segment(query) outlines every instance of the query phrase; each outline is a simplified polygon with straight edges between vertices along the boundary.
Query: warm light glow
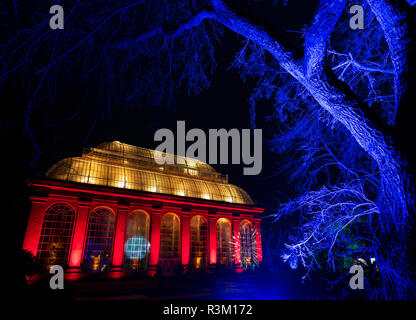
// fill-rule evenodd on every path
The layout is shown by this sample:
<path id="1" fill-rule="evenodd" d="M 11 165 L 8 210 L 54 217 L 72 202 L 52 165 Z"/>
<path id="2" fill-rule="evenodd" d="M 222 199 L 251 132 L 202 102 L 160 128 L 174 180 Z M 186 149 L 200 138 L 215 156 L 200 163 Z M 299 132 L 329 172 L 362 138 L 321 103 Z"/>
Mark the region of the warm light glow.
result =
<path id="1" fill-rule="evenodd" d="M 230 196 L 225 196 L 225 202 L 231 202 L 232 204 L 233 200 L 231 196 Z"/>
<path id="2" fill-rule="evenodd" d="M 215 169 L 208 165 L 193 159 L 185 158 L 185 166 L 172 164 L 164 166 L 155 163 L 154 157 L 158 153 L 152 150 L 131 146 L 118 142 L 109 142 L 92 149 L 80 157 L 67 158 L 60 161 L 50 168 L 46 176 L 53 179 L 128 189 L 176 195 L 183 197 L 200 198 L 231 203 L 254 204 L 252 200 L 247 193 L 234 185 L 228 184 L 226 180 L 217 180 L 219 176 Z M 147 157 L 152 161 L 146 162 Z"/>
<path id="3" fill-rule="evenodd" d="M 190 168 L 186 169 L 185 168 L 185 173 L 192 175 L 198 175 L 198 171 L 193 169 L 188 169 Z"/>
<path id="4" fill-rule="evenodd" d="M 100 261 L 101 257 L 100 255 L 96 256 L 91 255 L 90 258 L 92 261 L 92 265 L 91 269 L 94 271 L 98 271 L 100 266 Z"/>
<path id="5" fill-rule="evenodd" d="M 190 160 L 189 157 L 186 161 L 188 166 L 192 168 L 194 168 L 196 165 L 196 161 L 194 160 Z"/>
<path id="6" fill-rule="evenodd" d="M 117 182 L 117 187 L 120 188 L 130 188 L 130 187 L 127 180 L 125 180 L 127 179 L 123 177 L 122 179 Z"/>
<path id="7" fill-rule="evenodd" d="M 123 181 L 119 181 L 117 185 L 117 187 L 122 188 L 124 188 L 125 182 Z"/>
<path id="8" fill-rule="evenodd" d="M 199 269 L 200 268 L 201 268 L 202 257 L 196 257 L 195 260 L 195 268 Z"/>

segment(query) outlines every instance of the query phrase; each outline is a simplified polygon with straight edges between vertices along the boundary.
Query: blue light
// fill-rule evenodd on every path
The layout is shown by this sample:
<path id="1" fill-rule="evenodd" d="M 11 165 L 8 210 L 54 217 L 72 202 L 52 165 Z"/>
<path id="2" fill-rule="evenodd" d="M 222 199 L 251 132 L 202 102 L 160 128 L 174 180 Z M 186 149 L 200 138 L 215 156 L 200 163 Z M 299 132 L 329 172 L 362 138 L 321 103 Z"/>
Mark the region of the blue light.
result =
<path id="1" fill-rule="evenodd" d="M 138 236 L 134 237 L 128 238 L 125 244 L 125 252 L 126 256 L 130 259 L 142 259 L 146 257 L 149 251 L 150 245 L 149 241 L 148 241 L 142 236 Z"/>

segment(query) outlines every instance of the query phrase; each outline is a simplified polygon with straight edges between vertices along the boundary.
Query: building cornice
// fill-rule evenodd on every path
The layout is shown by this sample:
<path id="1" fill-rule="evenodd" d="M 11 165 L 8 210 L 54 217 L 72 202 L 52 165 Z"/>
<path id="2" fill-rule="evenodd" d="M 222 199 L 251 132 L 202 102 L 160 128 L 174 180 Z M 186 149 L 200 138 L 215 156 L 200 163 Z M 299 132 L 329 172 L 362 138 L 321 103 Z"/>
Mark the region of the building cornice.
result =
<path id="1" fill-rule="evenodd" d="M 211 210 L 222 210 L 247 213 L 256 215 L 264 212 L 264 208 L 255 206 L 217 201 L 171 195 L 134 190 L 114 188 L 105 186 L 93 185 L 82 183 L 69 182 L 49 179 L 38 179 L 28 178 L 27 181 L 28 186 L 41 189 L 48 189 L 50 194 L 55 192 L 64 193 L 74 193 L 80 196 L 84 196 L 106 197 L 110 196 L 117 199 L 128 199 L 131 201 L 140 201 L 165 204 L 166 205 L 173 205 L 177 206 L 192 205 L 194 209 L 201 208 Z"/>

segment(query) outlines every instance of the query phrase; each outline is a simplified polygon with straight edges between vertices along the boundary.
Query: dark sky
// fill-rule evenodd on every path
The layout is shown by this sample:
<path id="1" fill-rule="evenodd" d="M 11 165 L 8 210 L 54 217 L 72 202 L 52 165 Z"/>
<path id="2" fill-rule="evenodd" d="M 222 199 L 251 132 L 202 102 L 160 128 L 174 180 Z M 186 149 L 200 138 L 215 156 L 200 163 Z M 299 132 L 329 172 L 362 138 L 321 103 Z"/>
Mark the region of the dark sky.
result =
<path id="1" fill-rule="evenodd" d="M 35 153 L 30 137 L 23 133 L 22 123 L 1 128 L 1 137 L 6 139 L 2 143 L 3 183 L 2 234 L 5 240 L 0 242 L 3 255 L 16 254 L 21 248 L 30 209 L 29 191 L 25 179 L 34 176 L 42 176 L 49 167 L 61 159 L 81 155 L 83 147 L 93 147 L 103 142 L 116 140 L 133 145 L 154 149 L 159 143 L 154 141 L 154 133 L 161 128 L 168 128 L 175 132 L 177 120 L 185 120 L 187 129 L 199 128 L 208 133 L 208 129 L 250 128 L 249 98 L 256 80 L 242 81 L 235 69 L 228 70 L 235 54 L 240 47 L 242 38 L 226 30 L 220 44 L 216 46 L 215 55 L 217 63 L 216 71 L 210 79 L 211 86 L 197 95 L 187 95 L 187 88 L 179 88 L 175 94 L 175 102 L 170 108 L 149 106 L 139 101 L 124 102 L 107 99 L 106 92 L 112 90 L 114 79 L 111 74 L 94 74 L 86 85 L 76 81 L 84 76 L 84 66 L 91 57 L 70 55 L 64 59 L 72 59 L 74 69 L 61 69 L 46 79 L 44 88 L 39 94 L 33 107 L 30 124 L 35 141 L 41 152 L 37 161 L 30 165 Z M 263 170 L 258 176 L 243 176 L 243 165 L 213 165 L 220 173 L 229 175 L 230 182 L 241 187 L 249 193 L 257 205 L 266 209 L 266 214 L 270 214 L 286 196 L 293 198 L 297 193 L 284 171 L 278 174 L 280 157 L 270 152 L 267 142 L 279 131 L 274 125 L 264 119 L 272 113 L 272 101 L 261 101 L 257 105 L 256 127 L 263 129 Z M 310 22 L 316 8 L 316 0 L 290 1 L 288 6 L 272 7 L 269 0 L 234 0 L 235 9 L 254 22 L 259 21 L 268 29 L 279 33 L 278 40 L 292 49 L 295 58 L 303 55 L 303 39 L 300 34 Z M 33 71 L 22 69 L 0 86 L 0 95 L 3 99 L 0 114 L 2 124 L 22 118 L 38 80 Z M 293 228 L 298 225 L 298 216 L 293 215 L 277 224 L 264 223 L 270 232 L 261 234 L 273 234 L 281 242 Z M 4 260 L 13 261 L 15 266 L 7 272 L 15 272 L 19 265 L 15 258 Z M 415 135 L 404 135 L 411 141 Z M 276 247 L 282 247 L 280 242 Z"/>
<path id="2" fill-rule="evenodd" d="M 215 74 L 210 79 L 212 84 L 209 88 L 196 96 L 187 95 L 187 88 L 179 88 L 176 93 L 176 102 L 172 108 L 146 106 L 141 102 L 125 104 L 121 101 L 106 101 L 106 92 L 112 89 L 111 77 L 107 74 L 98 74 L 90 80 L 88 86 L 81 87 L 76 81 L 85 71 L 80 60 L 78 69 L 64 70 L 45 82 L 45 90 L 39 93 L 35 104 L 49 109 L 38 110 L 35 106 L 31 116 L 30 124 L 37 145 L 42 152 L 34 167 L 27 166 L 28 160 L 32 158 L 34 150 L 28 137 L 21 135 L 22 127 L 8 128 L 9 150 L 20 157 L 12 163 L 23 176 L 39 175 L 55 162 L 62 158 L 79 155 L 83 147 L 92 147 L 102 142 L 116 140 L 138 146 L 154 148 L 158 145 L 153 140 L 154 132 L 160 128 L 176 129 L 176 121 L 185 120 L 188 129 L 199 128 L 207 131 L 211 128 L 241 129 L 250 127 L 249 98 L 254 83 L 244 83 L 239 77 L 236 70 L 227 71 L 236 52 L 240 47 L 242 38 L 227 30 L 220 44 L 216 46 L 215 56 L 217 63 Z M 304 25 L 308 23 L 313 15 L 316 1 L 306 1 L 301 7 L 297 1 L 289 2 L 288 6 L 271 6 L 270 1 L 251 1 L 241 0 L 233 2 L 234 9 L 254 21 L 261 21 L 262 25 L 280 33 L 279 39 L 290 44 L 295 53 L 302 53 L 302 38 L 294 30 L 301 31 Z M 266 142 L 276 131 L 269 123 L 265 123 L 264 118 L 272 113 L 271 101 L 258 104 L 256 126 L 263 129 L 263 170 L 261 175 L 254 177 L 242 176 L 242 166 L 215 166 L 220 172 L 229 174 L 232 182 L 246 189 L 260 205 L 274 206 L 274 190 L 279 189 L 285 193 L 288 184 L 280 178 L 271 179 L 276 158 L 268 151 Z M 29 98 L 26 93 L 34 91 L 30 87 L 31 80 L 23 76 L 17 80 L 8 82 L 1 93 L 7 96 L 8 104 L 13 107 L 7 109 L 8 113 L 22 116 Z M 72 54 L 65 59 L 77 59 Z M 18 82 L 24 80 L 26 87 Z M 34 78 L 33 85 L 38 81 Z"/>
<path id="3" fill-rule="evenodd" d="M 216 54 L 218 66 L 209 88 L 198 95 L 188 95 L 185 90 L 178 90 L 175 103 L 172 108 L 139 106 L 135 107 L 128 107 L 120 106 L 112 110 L 110 114 L 101 115 L 94 112 L 95 108 L 87 106 L 73 121 L 44 130 L 50 134 L 40 134 L 38 142 L 44 152 L 40 158 L 39 167 L 34 170 L 34 174 L 40 174 L 56 161 L 64 157 L 81 155 L 82 146 L 89 147 L 94 146 L 104 141 L 112 141 L 116 140 L 130 144 L 154 149 L 160 142 L 154 142 L 154 133 L 161 128 L 170 128 L 175 134 L 177 121 L 185 120 L 187 130 L 194 128 L 200 128 L 208 134 L 208 129 L 231 128 L 241 129 L 250 127 L 249 98 L 251 90 L 250 83 L 244 83 L 235 70 L 227 70 L 240 43 L 239 39 L 232 34 L 227 32 L 222 41 L 228 45 L 219 49 Z M 260 103 L 256 122 L 257 128 L 263 128 L 263 170 L 259 176 L 243 176 L 243 165 L 215 165 L 216 170 L 224 174 L 229 174 L 230 182 L 240 186 L 248 192 L 259 205 L 270 207 L 276 204 L 275 199 L 276 189 L 287 188 L 287 182 L 282 183 L 280 178 L 272 178 L 274 163 L 277 159 L 269 150 L 266 140 L 271 139 L 274 128 L 264 122 L 264 116 L 270 114 L 271 108 L 267 103 Z"/>
<path id="4" fill-rule="evenodd" d="M 156 108 L 137 103 L 111 105 L 111 111 L 102 113 L 108 106 L 104 96 L 106 90 L 111 90 L 112 83 L 104 83 L 104 79 L 109 75 L 99 75 L 86 87 L 81 87 L 75 80 L 82 69 L 67 70 L 53 80 L 47 79 L 47 91 L 38 93 L 37 105 L 49 106 L 47 110 L 40 110 L 35 107 L 32 113 L 30 124 L 37 145 L 42 152 L 34 166 L 28 165 L 35 153 L 29 137 L 23 134 L 21 125 L 7 127 L 4 132 L 7 140 L 3 143 L 6 179 L 8 186 L 5 195 L 8 200 L 8 211 L 15 213 L 6 217 L 7 231 L 17 239 L 22 239 L 30 204 L 28 191 L 25 185 L 25 178 L 41 175 L 54 163 L 62 158 L 80 155 L 83 147 L 92 147 L 102 142 L 116 140 L 130 144 L 154 149 L 159 144 L 153 141 L 154 132 L 160 128 L 170 128 L 175 132 L 177 120 L 185 120 L 187 129 L 200 128 L 207 132 L 211 128 L 241 129 L 250 127 L 249 98 L 254 83 L 242 81 L 235 70 L 228 70 L 242 39 L 227 30 L 215 52 L 217 63 L 216 73 L 211 77 L 211 87 L 196 96 L 188 96 L 186 88 L 179 89 L 176 93 L 176 102 L 171 109 L 160 107 Z M 277 205 L 276 196 L 294 193 L 284 175 L 273 176 L 274 171 L 279 169 L 275 162 L 280 160 L 269 151 L 266 141 L 271 139 L 276 129 L 264 120 L 271 112 L 271 102 L 258 103 L 256 126 L 263 129 L 263 170 L 259 176 L 243 176 L 243 165 L 217 165 L 215 169 L 224 174 L 229 174 L 230 182 L 245 189 L 259 205 L 266 208 L 268 213 Z M 300 31 L 312 16 L 314 9 L 313 1 L 308 1 L 301 7 L 295 3 L 288 7 L 269 7 L 264 0 L 256 3 L 256 11 L 245 1 L 236 2 L 237 7 L 254 20 L 262 20 L 262 23 L 282 32 L 292 48 L 302 51 L 302 39 L 293 30 Z M 19 81 L 11 79 L 1 89 L 1 95 L 7 97 L 5 106 L 1 112 L 6 112 L 5 119 L 14 119 L 22 116 L 28 100 L 27 92 L 31 92 L 30 85 L 32 81 L 23 74 L 20 81 L 25 81 L 26 87 Z M 99 86 L 103 95 L 92 96 L 84 93 L 89 92 L 99 92 Z"/>

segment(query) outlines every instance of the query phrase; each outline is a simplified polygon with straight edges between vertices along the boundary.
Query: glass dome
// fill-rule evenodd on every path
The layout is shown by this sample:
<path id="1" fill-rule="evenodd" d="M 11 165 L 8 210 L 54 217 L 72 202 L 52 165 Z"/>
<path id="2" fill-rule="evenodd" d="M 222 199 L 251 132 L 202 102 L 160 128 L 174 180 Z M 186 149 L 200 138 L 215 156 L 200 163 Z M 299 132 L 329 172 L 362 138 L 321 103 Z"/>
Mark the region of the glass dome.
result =
<path id="1" fill-rule="evenodd" d="M 175 156 L 175 164 L 158 165 L 154 159 L 155 151 L 114 141 L 102 143 L 95 148 L 85 149 L 81 157 L 66 158 L 53 165 L 46 173 L 46 177 L 53 179 L 104 186 L 128 189 L 186 197 L 196 198 L 240 204 L 254 205 L 253 200 L 243 189 L 228 183 L 228 178 L 221 175 L 211 166 L 196 159 Z M 181 157 L 184 164 L 176 164 Z"/>

